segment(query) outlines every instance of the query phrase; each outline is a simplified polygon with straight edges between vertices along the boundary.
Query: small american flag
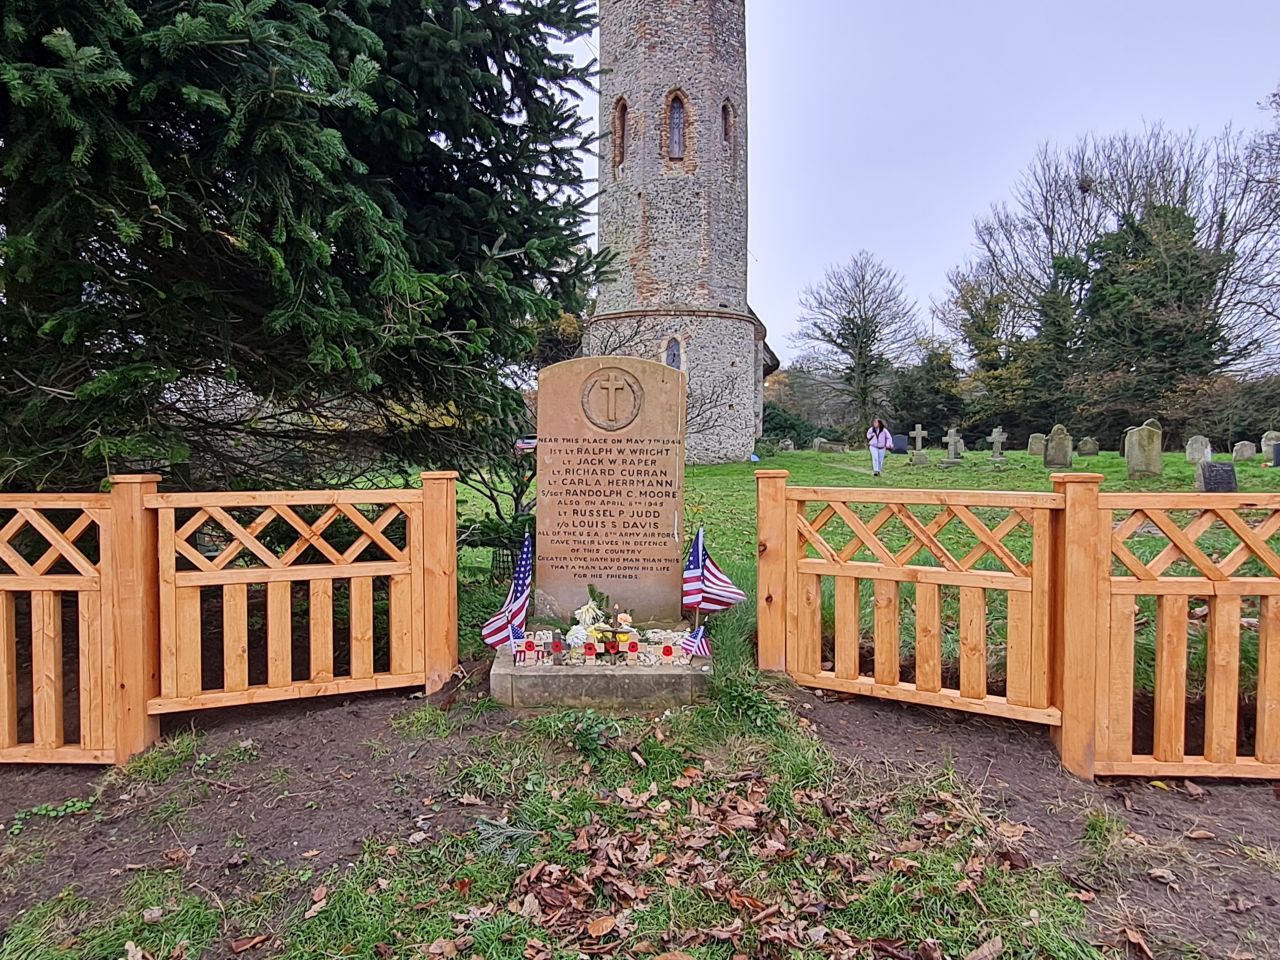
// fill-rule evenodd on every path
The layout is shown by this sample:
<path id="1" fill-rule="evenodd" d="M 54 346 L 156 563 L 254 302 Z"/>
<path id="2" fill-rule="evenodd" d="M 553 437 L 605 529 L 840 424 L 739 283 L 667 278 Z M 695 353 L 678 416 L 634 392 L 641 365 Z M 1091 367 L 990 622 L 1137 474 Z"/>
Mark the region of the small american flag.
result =
<path id="1" fill-rule="evenodd" d="M 692 656 L 711 658 L 711 651 L 707 636 L 707 630 L 706 625 L 702 625 L 688 635 L 681 643 L 682 650 Z"/>
<path id="2" fill-rule="evenodd" d="M 712 560 L 706 548 L 704 530 L 700 528 L 692 543 L 683 574 L 682 603 L 683 608 L 710 612 L 723 611 L 746 599 L 746 594 L 735 585 Z"/>
<path id="3" fill-rule="evenodd" d="M 495 649 L 507 643 L 514 652 L 516 644 L 524 640 L 531 592 L 533 561 L 533 548 L 531 535 L 526 535 L 515 566 L 512 584 L 506 600 L 500 610 L 482 628 L 482 638 L 486 645 Z"/>

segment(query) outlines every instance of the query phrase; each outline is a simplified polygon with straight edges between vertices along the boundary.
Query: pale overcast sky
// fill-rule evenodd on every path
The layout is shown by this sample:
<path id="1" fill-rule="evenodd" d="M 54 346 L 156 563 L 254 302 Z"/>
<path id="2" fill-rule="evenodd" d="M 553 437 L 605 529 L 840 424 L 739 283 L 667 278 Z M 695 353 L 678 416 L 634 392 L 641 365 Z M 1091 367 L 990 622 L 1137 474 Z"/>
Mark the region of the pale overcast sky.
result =
<path id="1" fill-rule="evenodd" d="M 1175 129 L 1215 133 L 1228 124 L 1247 131 L 1270 123 L 1258 102 L 1280 85 L 1280 0 L 1088 0 L 1052 5 L 1041 0 L 983 0 L 962 4 L 932 0 L 747 0 L 750 97 L 750 301 L 770 330 L 770 343 L 783 358 L 791 357 L 799 292 L 832 264 L 866 247 L 903 274 L 925 317 L 930 298 L 945 290 L 945 273 L 970 253 L 973 217 L 1004 198 L 1042 140 L 1070 143 L 1086 132 L 1105 134 L 1161 121 Z"/>

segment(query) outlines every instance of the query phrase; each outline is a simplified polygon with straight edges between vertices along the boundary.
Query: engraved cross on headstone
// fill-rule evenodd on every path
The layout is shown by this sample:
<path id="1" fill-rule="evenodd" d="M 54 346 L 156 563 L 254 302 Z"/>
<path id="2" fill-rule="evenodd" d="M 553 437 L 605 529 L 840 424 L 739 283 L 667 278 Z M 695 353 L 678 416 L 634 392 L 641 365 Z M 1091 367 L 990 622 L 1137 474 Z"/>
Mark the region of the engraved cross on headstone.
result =
<path id="1" fill-rule="evenodd" d="M 963 438 L 959 435 L 953 426 L 944 438 L 948 448 L 948 460 L 957 461 L 961 458 L 960 449 Z"/>
<path id="2" fill-rule="evenodd" d="M 998 424 L 987 439 L 992 445 L 992 459 L 1004 459 L 1003 445 L 1009 436 Z"/>
<path id="3" fill-rule="evenodd" d="M 616 422 L 619 418 L 617 412 L 617 400 L 619 392 L 628 388 L 626 382 L 617 378 L 616 374 L 610 374 L 609 378 L 598 383 L 598 388 L 606 391 L 607 399 L 606 420 L 610 423 Z"/>
<path id="4" fill-rule="evenodd" d="M 922 425 L 918 423 L 913 431 L 909 434 L 915 441 L 915 449 L 918 451 L 922 450 L 924 441 L 928 438 L 928 432 L 923 429 Z"/>

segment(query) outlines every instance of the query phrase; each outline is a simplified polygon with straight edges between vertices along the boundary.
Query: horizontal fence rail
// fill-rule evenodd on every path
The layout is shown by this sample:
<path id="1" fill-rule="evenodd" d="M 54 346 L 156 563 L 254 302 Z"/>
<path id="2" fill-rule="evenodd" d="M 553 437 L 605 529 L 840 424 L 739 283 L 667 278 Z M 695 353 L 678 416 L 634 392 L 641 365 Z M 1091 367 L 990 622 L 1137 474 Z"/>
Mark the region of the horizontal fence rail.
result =
<path id="1" fill-rule="evenodd" d="M 1066 767 L 1079 775 L 1280 777 L 1280 494 L 1101 494 L 1099 474 L 1055 474 L 1053 493 L 867 489 L 789 486 L 786 471 L 758 471 L 760 667 L 785 672 L 805 686 L 1037 722 L 1049 726 Z"/>
<path id="2" fill-rule="evenodd" d="M 455 476 L 451 473 L 426 473 L 419 490 L 216 493 L 158 493 L 155 475 L 113 477 L 109 495 L 0 495 L 0 762 L 121 762 L 157 739 L 157 714 L 404 686 L 436 690 L 452 675 L 457 657 Z"/>

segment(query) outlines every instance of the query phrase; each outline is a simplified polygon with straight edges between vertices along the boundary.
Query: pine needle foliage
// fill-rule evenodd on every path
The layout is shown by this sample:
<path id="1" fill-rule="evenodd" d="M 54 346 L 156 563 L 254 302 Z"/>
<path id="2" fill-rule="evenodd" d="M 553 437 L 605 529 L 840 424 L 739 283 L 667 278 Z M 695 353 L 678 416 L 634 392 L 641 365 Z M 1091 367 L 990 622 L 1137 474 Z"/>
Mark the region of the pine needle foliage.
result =
<path id="1" fill-rule="evenodd" d="M 564 46 L 594 26 L 585 0 L 480 3 L 464 0 L 8 0 L 0 31 L 0 488 L 93 486 L 108 472 L 157 465 L 192 483 L 223 486 L 333 482 L 402 465 L 447 465 L 504 442 L 522 403 L 501 372 L 531 354 L 536 329 L 576 306 L 598 263 L 582 242 L 588 197 L 578 159 L 590 141 L 576 107 L 594 67 L 575 65 Z"/>

